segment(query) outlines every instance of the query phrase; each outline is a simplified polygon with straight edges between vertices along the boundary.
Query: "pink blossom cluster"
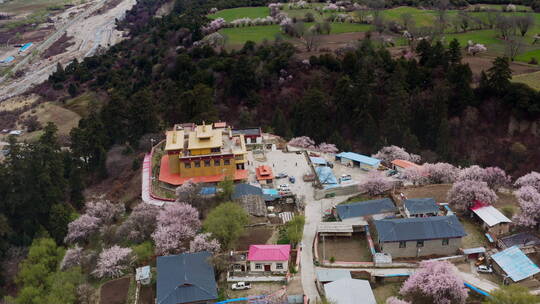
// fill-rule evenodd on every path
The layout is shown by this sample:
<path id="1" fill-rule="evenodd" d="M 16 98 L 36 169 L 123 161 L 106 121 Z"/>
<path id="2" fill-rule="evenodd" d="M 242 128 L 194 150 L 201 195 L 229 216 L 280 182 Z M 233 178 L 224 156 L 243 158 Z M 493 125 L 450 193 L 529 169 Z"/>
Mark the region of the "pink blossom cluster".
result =
<path id="1" fill-rule="evenodd" d="M 359 191 L 363 193 L 367 193 L 369 195 L 373 196 L 380 195 L 390 190 L 392 186 L 392 182 L 387 179 L 381 172 L 377 171 L 372 171 L 368 174 L 368 178 L 366 182 L 359 185 Z"/>
<path id="2" fill-rule="evenodd" d="M 538 191 L 540 192 L 540 173 L 533 171 L 517 179 L 515 183 L 513 184 L 517 187 L 530 186 L 534 188 Z"/>
<path id="3" fill-rule="evenodd" d="M 138 243 L 148 240 L 156 227 L 156 220 L 159 208 L 153 205 L 142 203 L 135 207 L 130 215 L 120 226 L 117 230 L 116 233 L 118 239 L 126 239 Z"/>
<path id="4" fill-rule="evenodd" d="M 128 248 L 119 247 L 118 244 L 107 249 L 104 249 L 99 255 L 96 267 L 92 273 L 95 277 L 99 278 L 103 278 L 107 277 L 112 278 L 116 278 L 122 276 L 129 268 L 132 262 L 132 249 Z"/>
<path id="5" fill-rule="evenodd" d="M 218 12 L 218 9 L 215 7 L 214 7 L 209 10 L 209 14 L 214 14 Z"/>
<path id="6" fill-rule="evenodd" d="M 152 235 L 156 248 L 156 253 L 162 255 L 179 253 L 185 251 L 187 243 L 189 245 L 189 240 L 195 237 L 197 231 L 200 229 L 201 225 L 199 218 L 199 213 L 195 208 L 188 204 L 182 203 L 168 204 L 159 213 L 157 217 L 157 228 Z"/>
<path id="7" fill-rule="evenodd" d="M 66 243 L 70 243 L 86 241 L 88 238 L 98 232 L 101 225 L 101 220 L 96 217 L 87 214 L 83 214 L 78 218 L 68 224 L 68 232 L 64 240 Z"/>
<path id="8" fill-rule="evenodd" d="M 269 3 L 268 6 L 270 10 L 270 16 L 274 17 L 279 14 L 280 11 L 283 5 L 282 3 Z"/>
<path id="9" fill-rule="evenodd" d="M 490 188 L 497 190 L 502 187 L 510 184 L 510 177 L 506 173 L 506 172 L 498 167 L 494 167 L 482 168 L 474 164 L 473 166 L 463 169 L 460 172 L 457 180 L 460 181 L 466 180 L 483 181 L 487 183 Z"/>
<path id="10" fill-rule="evenodd" d="M 399 293 L 407 300 L 415 302 L 439 304 L 464 304 L 468 296 L 468 292 L 464 285 L 463 280 L 455 273 L 453 265 L 446 261 L 425 261 L 420 263 L 420 268 L 405 281 Z M 395 304 L 404 302 L 389 302 Z"/>
<path id="11" fill-rule="evenodd" d="M 219 243 L 216 239 L 212 239 L 210 233 L 202 233 L 195 236 L 195 237 L 190 243 L 190 247 L 189 251 L 192 252 L 209 251 L 207 252 L 215 253 L 219 252 L 220 248 L 220 244 Z"/>
<path id="12" fill-rule="evenodd" d="M 428 177 L 429 183 L 433 184 L 450 183 L 455 182 L 460 171 L 460 169 L 448 163 L 439 162 L 434 164 L 427 163 L 422 166 L 426 173 Z"/>
<path id="13" fill-rule="evenodd" d="M 388 166 L 392 161 L 397 159 L 409 161 L 416 163 L 420 163 L 421 157 L 418 155 L 409 153 L 405 151 L 405 149 L 393 145 L 389 146 L 385 146 L 375 154 L 371 156 L 380 160 Z"/>
<path id="14" fill-rule="evenodd" d="M 289 9 L 304 9 L 309 7 L 308 3 L 305 1 L 302 0 L 300 1 L 291 2 L 289 5 Z"/>
<path id="15" fill-rule="evenodd" d="M 532 172 L 519 178 L 515 183 L 515 185 L 520 187 L 515 193 L 518 199 L 521 211 L 519 214 L 515 215 L 513 219 L 518 225 L 528 227 L 536 227 L 540 222 L 540 174 L 536 172 Z"/>
<path id="16" fill-rule="evenodd" d="M 494 191 L 489 188 L 486 182 L 469 180 L 465 180 L 454 183 L 447 195 L 448 203 L 458 210 L 464 211 L 471 207 L 475 202 L 475 201 L 479 201 L 490 205 L 494 203 L 498 198 Z"/>
<path id="17" fill-rule="evenodd" d="M 333 3 L 330 3 L 328 4 L 321 9 L 324 11 L 339 11 L 344 10 L 344 8 L 337 5 Z"/>
<path id="18" fill-rule="evenodd" d="M 67 249 L 66 253 L 65 253 L 61 263 L 60 264 L 60 269 L 64 270 L 72 267 L 79 266 L 80 266 L 83 258 L 83 248 L 78 246 L 79 245 L 75 245 L 75 247 Z"/>
<path id="19" fill-rule="evenodd" d="M 386 304 L 411 304 L 411 303 L 400 299 L 396 297 L 391 297 L 386 300 Z"/>
<path id="20" fill-rule="evenodd" d="M 118 203 L 116 204 L 111 202 L 107 200 L 99 201 L 88 202 L 86 205 L 86 214 L 100 219 L 101 223 L 106 224 L 110 224 L 117 220 L 121 218 L 125 212 L 125 208 L 123 204 Z"/>
<path id="21" fill-rule="evenodd" d="M 291 139 L 288 143 L 290 146 L 307 149 L 307 150 L 318 151 L 324 153 L 336 153 L 339 151 L 335 145 L 334 144 L 326 143 L 322 143 L 317 146 L 315 143 L 315 141 L 310 138 L 306 136 L 302 136 L 300 137 L 296 137 Z"/>
<path id="22" fill-rule="evenodd" d="M 222 18 L 218 18 L 213 20 L 207 25 L 202 28 L 203 33 L 208 34 L 215 32 L 226 26 L 226 21 Z"/>

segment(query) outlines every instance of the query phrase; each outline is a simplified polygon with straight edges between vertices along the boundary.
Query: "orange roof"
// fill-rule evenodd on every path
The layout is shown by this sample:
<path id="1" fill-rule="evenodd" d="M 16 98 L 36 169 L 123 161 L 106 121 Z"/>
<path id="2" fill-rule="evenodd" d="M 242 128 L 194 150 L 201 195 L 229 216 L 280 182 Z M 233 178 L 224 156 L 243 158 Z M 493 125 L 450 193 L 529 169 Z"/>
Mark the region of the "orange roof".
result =
<path id="1" fill-rule="evenodd" d="M 403 168 L 416 167 L 420 167 L 419 165 L 412 162 L 405 160 L 397 159 L 390 162 L 396 166 Z"/>
<path id="2" fill-rule="evenodd" d="M 269 180 L 274 178 L 272 171 L 272 170 L 269 166 L 263 165 L 256 168 L 256 174 L 257 180 Z"/>
<path id="3" fill-rule="evenodd" d="M 177 174 L 170 172 L 168 163 L 169 161 L 168 155 L 164 155 L 161 160 L 160 171 L 159 176 L 159 180 L 166 183 L 174 185 L 181 185 L 191 179 L 196 183 L 212 183 L 221 181 L 225 178 L 225 174 L 221 174 L 208 176 L 188 177 L 184 178 Z M 248 176 L 248 170 L 236 170 L 233 179 L 236 180 L 246 180 Z"/>

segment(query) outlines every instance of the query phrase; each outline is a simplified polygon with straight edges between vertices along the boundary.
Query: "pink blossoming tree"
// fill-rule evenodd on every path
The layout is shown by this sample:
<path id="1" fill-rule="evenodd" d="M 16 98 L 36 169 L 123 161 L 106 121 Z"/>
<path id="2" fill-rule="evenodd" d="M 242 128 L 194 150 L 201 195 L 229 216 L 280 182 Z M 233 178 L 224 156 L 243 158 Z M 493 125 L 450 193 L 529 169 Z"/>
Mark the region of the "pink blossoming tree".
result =
<path id="1" fill-rule="evenodd" d="M 389 166 L 392 161 L 398 159 L 410 161 L 416 163 L 420 162 L 421 159 L 419 155 L 407 153 L 403 148 L 401 148 L 393 145 L 391 146 L 384 147 L 377 152 L 378 153 L 371 156 L 380 160 L 388 166 Z"/>
<path id="2" fill-rule="evenodd" d="M 458 176 L 458 181 L 470 180 L 473 181 L 485 181 L 486 177 L 486 173 L 484 169 L 476 165 L 474 165 L 467 168 L 461 170 Z"/>
<path id="3" fill-rule="evenodd" d="M 377 171 L 373 171 L 368 174 L 368 180 L 364 183 L 359 185 L 359 191 L 367 194 L 373 196 L 380 195 L 390 190 L 392 186 L 392 182 L 387 179 L 383 174 Z"/>
<path id="4" fill-rule="evenodd" d="M 137 243 L 143 242 L 149 239 L 156 228 L 156 220 L 159 210 L 156 206 L 144 203 L 141 203 L 135 207 L 130 215 L 119 227 L 116 232 L 116 237 L 119 239 L 125 239 Z"/>
<path id="5" fill-rule="evenodd" d="M 428 177 L 430 185 L 431 184 L 451 183 L 455 182 L 460 170 L 451 164 L 439 162 L 440 163 L 430 164 L 429 163 L 422 165 Z"/>
<path id="6" fill-rule="evenodd" d="M 386 300 L 386 304 L 411 304 L 411 303 L 400 299 L 396 297 L 391 297 Z"/>
<path id="7" fill-rule="evenodd" d="M 86 214 L 80 215 L 80 217 L 68 224 L 68 232 L 64 240 L 66 243 L 83 242 L 99 231 L 101 220 L 96 217 Z"/>
<path id="8" fill-rule="evenodd" d="M 485 203 L 492 205 L 498 198 L 494 191 L 489 188 L 485 182 L 466 180 L 454 183 L 447 195 L 448 203 L 455 208 L 460 211 L 465 211 L 474 204 L 476 200 Z"/>
<path id="9" fill-rule="evenodd" d="M 314 141 L 310 138 L 306 136 L 302 136 L 300 137 L 296 137 L 291 139 L 288 143 L 291 146 L 295 147 L 308 149 L 313 150 L 315 149 L 315 141 Z"/>
<path id="10" fill-rule="evenodd" d="M 498 167 L 494 167 L 482 168 L 476 165 L 469 167 L 464 169 L 460 172 L 458 177 L 458 181 L 469 180 L 478 181 L 482 181 L 486 182 L 491 189 L 497 190 L 502 187 L 508 185 L 510 182 L 510 178 L 503 170 Z"/>
<path id="11" fill-rule="evenodd" d="M 92 273 L 95 277 L 100 278 L 116 278 L 122 276 L 129 268 L 133 261 L 132 249 L 128 248 L 123 248 L 116 245 L 103 250 L 99 255 L 96 267 Z"/>
<path id="12" fill-rule="evenodd" d="M 125 208 L 123 204 L 117 203 L 113 203 L 107 200 L 101 200 L 99 201 L 95 201 L 86 203 L 86 214 L 94 217 L 98 218 L 102 224 L 110 224 L 119 219 L 125 212 Z"/>
<path id="13" fill-rule="evenodd" d="M 335 144 L 323 143 L 322 143 L 318 145 L 317 150 L 323 153 L 336 153 L 339 151 Z"/>
<path id="14" fill-rule="evenodd" d="M 536 190 L 540 192 L 540 173 L 533 171 L 517 179 L 514 185 L 517 187 L 530 186 L 536 189 Z"/>
<path id="15" fill-rule="evenodd" d="M 530 186 L 524 186 L 515 192 L 515 193 L 518 198 L 518 202 L 520 206 L 521 212 L 513 217 L 514 222 L 520 226 L 529 227 L 536 227 L 540 222 L 540 194 L 534 187 Z"/>
<path id="16" fill-rule="evenodd" d="M 60 265 L 61 270 L 65 270 L 72 267 L 79 266 L 80 266 L 83 258 L 83 248 L 78 246 L 79 245 L 75 245 L 75 247 L 67 249 L 67 250 L 64 256 Z"/>
<path id="17" fill-rule="evenodd" d="M 215 253 L 219 252 L 220 248 L 220 244 L 219 243 L 216 239 L 212 239 L 210 233 L 201 233 L 196 236 L 190 243 L 190 248 L 189 252 L 193 252 L 208 251 L 214 253 Z"/>
<path id="18" fill-rule="evenodd" d="M 189 241 L 194 237 L 201 226 L 198 212 L 195 208 L 188 204 L 183 203 L 169 204 L 162 210 L 159 213 L 157 217 L 157 230 L 151 235 L 156 245 L 156 253 L 162 255 L 179 253 L 185 251 Z"/>
<path id="19" fill-rule="evenodd" d="M 453 267 L 449 262 L 443 261 L 426 261 L 420 263 L 420 268 L 413 274 L 409 278 L 402 286 L 400 293 L 405 299 L 414 303 L 452 304 L 464 304 L 468 295 L 463 280 L 456 275 Z"/>
<path id="20" fill-rule="evenodd" d="M 424 185 L 428 183 L 429 181 L 427 173 L 424 167 L 410 167 L 408 168 L 407 168 L 401 173 L 402 177 L 411 182 L 415 185 Z"/>

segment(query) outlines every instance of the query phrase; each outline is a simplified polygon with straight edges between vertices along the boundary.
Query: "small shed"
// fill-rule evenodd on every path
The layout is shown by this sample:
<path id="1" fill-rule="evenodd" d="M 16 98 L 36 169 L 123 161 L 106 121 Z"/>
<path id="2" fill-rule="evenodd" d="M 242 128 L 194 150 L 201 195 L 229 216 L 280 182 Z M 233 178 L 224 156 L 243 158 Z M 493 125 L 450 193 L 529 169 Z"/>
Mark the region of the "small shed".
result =
<path id="1" fill-rule="evenodd" d="M 324 158 L 320 157 L 310 157 L 310 159 L 311 163 L 315 166 L 327 166 L 327 162 Z"/>
<path id="2" fill-rule="evenodd" d="M 352 236 L 353 231 L 353 227 L 352 224 L 348 223 L 338 222 L 320 222 L 317 228 L 317 232 L 322 236 Z"/>
<path id="3" fill-rule="evenodd" d="M 474 205 L 470 208 L 473 213 L 482 221 L 482 226 L 484 230 L 492 236 L 496 238 L 499 236 L 509 233 L 511 220 L 504 215 L 499 210 L 492 206 L 478 201 L 476 201 Z"/>
<path id="4" fill-rule="evenodd" d="M 151 282 L 151 271 L 150 266 L 144 266 L 142 267 L 136 268 L 136 281 L 142 284 L 143 285 L 149 285 Z"/>
<path id="5" fill-rule="evenodd" d="M 422 166 L 406 160 L 396 159 L 391 162 L 392 166 L 392 170 L 393 169 L 399 172 L 403 172 L 405 169 L 410 168 L 418 168 Z"/>
<path id="6" fill-rule="evenodd" d="M 414 198 L 405 200 L 404 205 L 404 210 L 407 217 L 418 217 L 437 216 L 440 210 L 439 206 L 438 206 L 433 198 Z"/>
<path id="7" fill-rule="evenodd" d="M 365 304 L 375 304 L 377 303 L 370 285 L 368 281 L 348 278 L 344 278 L 324 285 L 325 294 L 327 299 L 336 304 L 356 304 L 360 303 Z"/>
<path id="8" fill-rule="evenodd" d="M 495 270 L 506 278 L 510 279 L 514 282 L 518 282 L 534 276 L 536 274 L 540 273 L 540 268 L 525 255 L 517 246 L 514 246 L 492 255 L 491 259 L 495 262 L 493 266 Z"/>
<path id="9" fill-rule="evenodd" d="M 461 250 L 465 256 L 466 255 L 468 259 L 477 259 L 480 255 L 484 255 L 486 252 L 486 251 L 485 247 L 477 247 L 473 248 L 466 248 Z"/>
<path id="10" fill-rule="evenodd" d="M 373 170 L 378 168 L 380 164 L 380 160 L 375 158 L 355 153 L 351 152 L 343 152 L 335 155 L 336 161 L 342 162 L 340 163 L 351 167 L 358 167 L 364 170 Z"/>
<path id="11" fill-rule="evenodd" d="M 535 235 L 525 232 L 521 232 L 523 233 L 519 233 L 499 239 L 498 242 L 499 247 L 504 248 L 509 248 L 513 246 L 516 246 L 520 248 L 526 246 L 533 246 L 540 245 L 540 239 Z"/>

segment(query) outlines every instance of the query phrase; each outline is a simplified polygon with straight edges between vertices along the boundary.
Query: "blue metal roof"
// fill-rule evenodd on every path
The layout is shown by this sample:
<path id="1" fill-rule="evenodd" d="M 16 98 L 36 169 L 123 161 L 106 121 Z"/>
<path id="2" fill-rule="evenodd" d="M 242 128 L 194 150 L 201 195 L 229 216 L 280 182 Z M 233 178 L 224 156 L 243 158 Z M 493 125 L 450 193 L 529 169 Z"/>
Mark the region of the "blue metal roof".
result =
<path id="1" fill-rule="evenodd" d="M 324 158 L 318 157 L 310 157 L 310 159 L 313 164 L 322 165 L 326 165 L 327 163 L 327 162 Z"/>
<path id="2" fill-rule="evenodd" d="M 217 285 L 215 280 L 214 269 L 209 263 L 209 259 L 212 255 L 208 252 L 200 252 L 196 253 L 186 253 L 178 255 L 164 256 L 157 257 L 157 304 L 175 304 L 199 302 L 217 299 Z"/>
<path id="3" fill-rule="evenodd" d="M 19 51 L 25 51 L 33 45 L 33 43 L 31 42 L 24 44 L 20 49 Z"/>
<path id="4" fill-rule="evenodd" d="M 338 214 L 341 220 L 344 220 L 350 218 L 361 217 L 371 215 L 380 214 L 398 211 L 393 202 L 388 198 L 383 199 L 364 201 L 338 205 L 336 207 Z"/>
<path id="5" fill-rule="evenodd" d="M 405 200 L 404 204 L 406 209 L 408 210 L 411 215 L 430 213 L 438 213 L 439 211 L 439 206 L 438 206 L 433 198 L 412 198 L 414 199 L 409 199 Z"/>
<path id="6" fill-rule="evenodd" d="M 516 245 L 505 250 L 492 255 L 492 258 L 504 271 L 514 282 L 520 281 L 536 274 L 540 272 L 540 268 L 529 259 Z"/>
<path id="7" fill-rule="evenodd" d="M 200 191 L 200 194 L 203 195 L 211 195 L 216 194 L 216 187 L 202 187 Z"/>
<path id="8" fill-rule="evenodd" d="M 8 63 L 16 59 L 14 58 L 16 57 L 10 56 L 6 58 L 5 59 L 0 61 L 0 63 Z"/>
<path id="9" fill-rule="evenodd" d="M 266 189 L 262 189 L 263 197 L 265 201 L 272 201 L 277 199 L 280 198 L 279 191 L 278 193 L 277 189 L 268 189 L 264 188 Z"/>
<path id="10" fill-rule="evenodd" d="M 242 196 L 253 195 L 263 196 L 263 190 L 259 187 L 248 184 L 236 184 L 235 187 L 234 191 L 231 198 L 236 199 L 242 197 Z"/>
<path id="11" fill-rule="evenodd" d="M 315 170 L 321 184 L 338 184 L 337 178 L 335 176 L 331 168 L 329 167 L 323 166 L 321 167 L 316 167 Z"/>
<path id="12" fill-rule="evenodd" d="M 419 218 L 386 219 L 382 220 L 377 220 L 374 222 L 378 233 L 378 237 L 381 242 L 388 242 L 407 241 L 452 238 L 462 237 L 466 235 L 463 227 L 455 215 L 449 216 L 439 216 Z"/>
<path id="13" fill-rule="evenodd" d="M 380 164 L 380 160 L 367 156 L 359 154 L 352 152 L 343 152 L 336 155 L 336 159 L 340 158 L 344 158 L 353 160 L 354 161 L 372 166 L 377 166 Z"/>

